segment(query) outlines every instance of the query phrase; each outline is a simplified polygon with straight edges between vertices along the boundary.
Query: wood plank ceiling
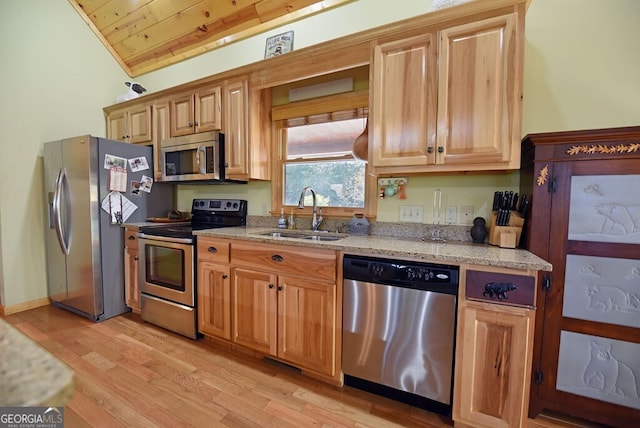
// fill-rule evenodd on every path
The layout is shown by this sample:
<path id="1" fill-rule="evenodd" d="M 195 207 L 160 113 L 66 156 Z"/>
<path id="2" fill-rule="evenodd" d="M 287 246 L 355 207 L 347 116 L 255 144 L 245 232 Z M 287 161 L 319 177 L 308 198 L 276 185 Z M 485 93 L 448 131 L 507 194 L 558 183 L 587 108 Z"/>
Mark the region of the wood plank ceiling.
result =
<path id="1" fill-rule="evenodd" d="M 68 0 L 125 70 L 129 76 L 134 77 L 184 60 L 236 41 L 355 0 L 140 0 Z"/>

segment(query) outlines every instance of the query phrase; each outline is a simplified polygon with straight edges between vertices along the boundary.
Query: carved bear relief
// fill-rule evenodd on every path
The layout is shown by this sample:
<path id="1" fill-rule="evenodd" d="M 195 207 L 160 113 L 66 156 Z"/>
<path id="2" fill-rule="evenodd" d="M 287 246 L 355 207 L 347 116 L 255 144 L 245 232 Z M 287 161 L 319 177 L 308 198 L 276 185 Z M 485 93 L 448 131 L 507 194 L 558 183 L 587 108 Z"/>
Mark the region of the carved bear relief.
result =
<path id="1" fill-rule="evenodd" d="M 563 316 L 567 317 L 628 326 L 640 328 L 640 260 L 574 255 L 567 255 L 566 262 L 563 305 Z"/>
<path id="2" fill-rule="evenodd" d="M 603 176 L 573 176 L 571 182 L 570 210 L 569 221 L 569 234 L 568 239 L 585 241 L 631 243 L 640 243 L 640 204 L 637 190 L 640 186 L 640 175 L 605 175 Z"/>
<path id="3" fill-rule="evenodd" d="M 556 388 L 563 391 L 621 405 L 640 409 L 640 358 L 640 345 L 633 343 L 565 331 L 561 331 L 561 335 Z"/>

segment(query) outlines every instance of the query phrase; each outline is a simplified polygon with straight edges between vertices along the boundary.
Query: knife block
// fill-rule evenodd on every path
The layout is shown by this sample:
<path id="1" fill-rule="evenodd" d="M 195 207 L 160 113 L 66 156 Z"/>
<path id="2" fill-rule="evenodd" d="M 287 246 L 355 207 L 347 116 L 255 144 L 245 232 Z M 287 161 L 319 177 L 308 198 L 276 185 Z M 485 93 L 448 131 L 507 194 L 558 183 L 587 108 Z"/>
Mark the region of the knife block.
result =
<path id="1" fill-rule="evenodd" d="M 493 211 L 491 215 L 491 219 L 489 223 L 488 243 L 503 248 L 516 248 L 520 240 L 524 223 L 524 218 L 516 211 L 511 211 L 509 222 L 509 226 L 497 226 L 496 224 L 497 212 Z"/>

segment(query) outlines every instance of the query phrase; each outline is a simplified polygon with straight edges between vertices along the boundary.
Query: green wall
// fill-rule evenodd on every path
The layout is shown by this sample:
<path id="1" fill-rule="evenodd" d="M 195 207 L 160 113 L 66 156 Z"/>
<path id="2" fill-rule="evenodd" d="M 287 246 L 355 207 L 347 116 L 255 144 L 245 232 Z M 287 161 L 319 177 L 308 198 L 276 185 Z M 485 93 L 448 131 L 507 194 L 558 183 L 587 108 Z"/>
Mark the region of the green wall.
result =
<path id="1" fill-rule="evenodd" d="M 44 213 L 42 175 L 42 142 L 83 134 L 106 135 L 102 107 L 115 103 L 116 96 L 125 92 L 127 76 L 66 0 L 2 0 L 0 4 L 0 95 L 0 148 L 0 267 L 0 304 L 11 306 L 47 297 L 44 246 Z M 528 133 L 637 125 L 640 117 L 640 81 L 637 77 L 640 61 L 638 53 L 640 2 L 636 0 L 532 0 L 527 14 L 525 60 L 523 136 Z M 137 79 L 150 93 L 263 59 L 265 38 L 293 29 L 297 49 L 426 12 L 430 4 L 429 0 L 357 0 L 352 3 L 142 76 Z M 405 204 L 425 206 L 425 219 L 430 222 L 434 187 L 443 189 L 443 205 L 473 204 L 477 215 L 487 214 L 487 202 L 495 189 L 517 188 L 518 172 L 509 174 L 436 177 L 410 177 Z M 249 214 L 262 215 L 264 204 L 271 204 L 269 183 L 253 183 L 245 186 L 181 186 L 178 190 L 178 209 L 188 209 L 193 197 L 242 197 L 251 201 Z M 378 221 L 397 221 L 399 202 L 396 197 L 379 201 Z"/>

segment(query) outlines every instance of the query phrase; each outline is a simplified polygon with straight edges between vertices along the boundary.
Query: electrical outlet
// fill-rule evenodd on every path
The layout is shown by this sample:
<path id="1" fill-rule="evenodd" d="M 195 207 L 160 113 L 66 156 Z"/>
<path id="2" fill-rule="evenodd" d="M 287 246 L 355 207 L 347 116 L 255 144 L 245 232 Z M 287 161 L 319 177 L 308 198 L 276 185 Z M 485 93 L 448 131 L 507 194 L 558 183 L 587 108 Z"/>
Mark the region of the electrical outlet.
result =
<path id="1" fill-rule="evenodd" d="M 266 215 L 265 216 L 269 214 L 268 210 L 267 205 L 266 203 L 262 203 L 262 207 L 261 205 L 262 211 L 262 215 Z"/>
<path id="2" fill-rule="evenodd" d="M 422 206 L 404 205 L 399 207 L 399 222 L 409 222 L 422 223 L 424 218 L 424 207 Z"/>
<path id="3" fill-rule="evenodd" d="M 446 206 L 445 211 L 445 223 L 448 224 L 456 224 L 457 222 L 457 211 L 458 211 L 456 206 Z"/>
<path id="4" fill-rule="evenodd" d="M 460 223 L 464 225 L 471 225 L 473 224 L 474 214 L 474 207 L 472 206 L 461 206 L 460 209 Z"/>

